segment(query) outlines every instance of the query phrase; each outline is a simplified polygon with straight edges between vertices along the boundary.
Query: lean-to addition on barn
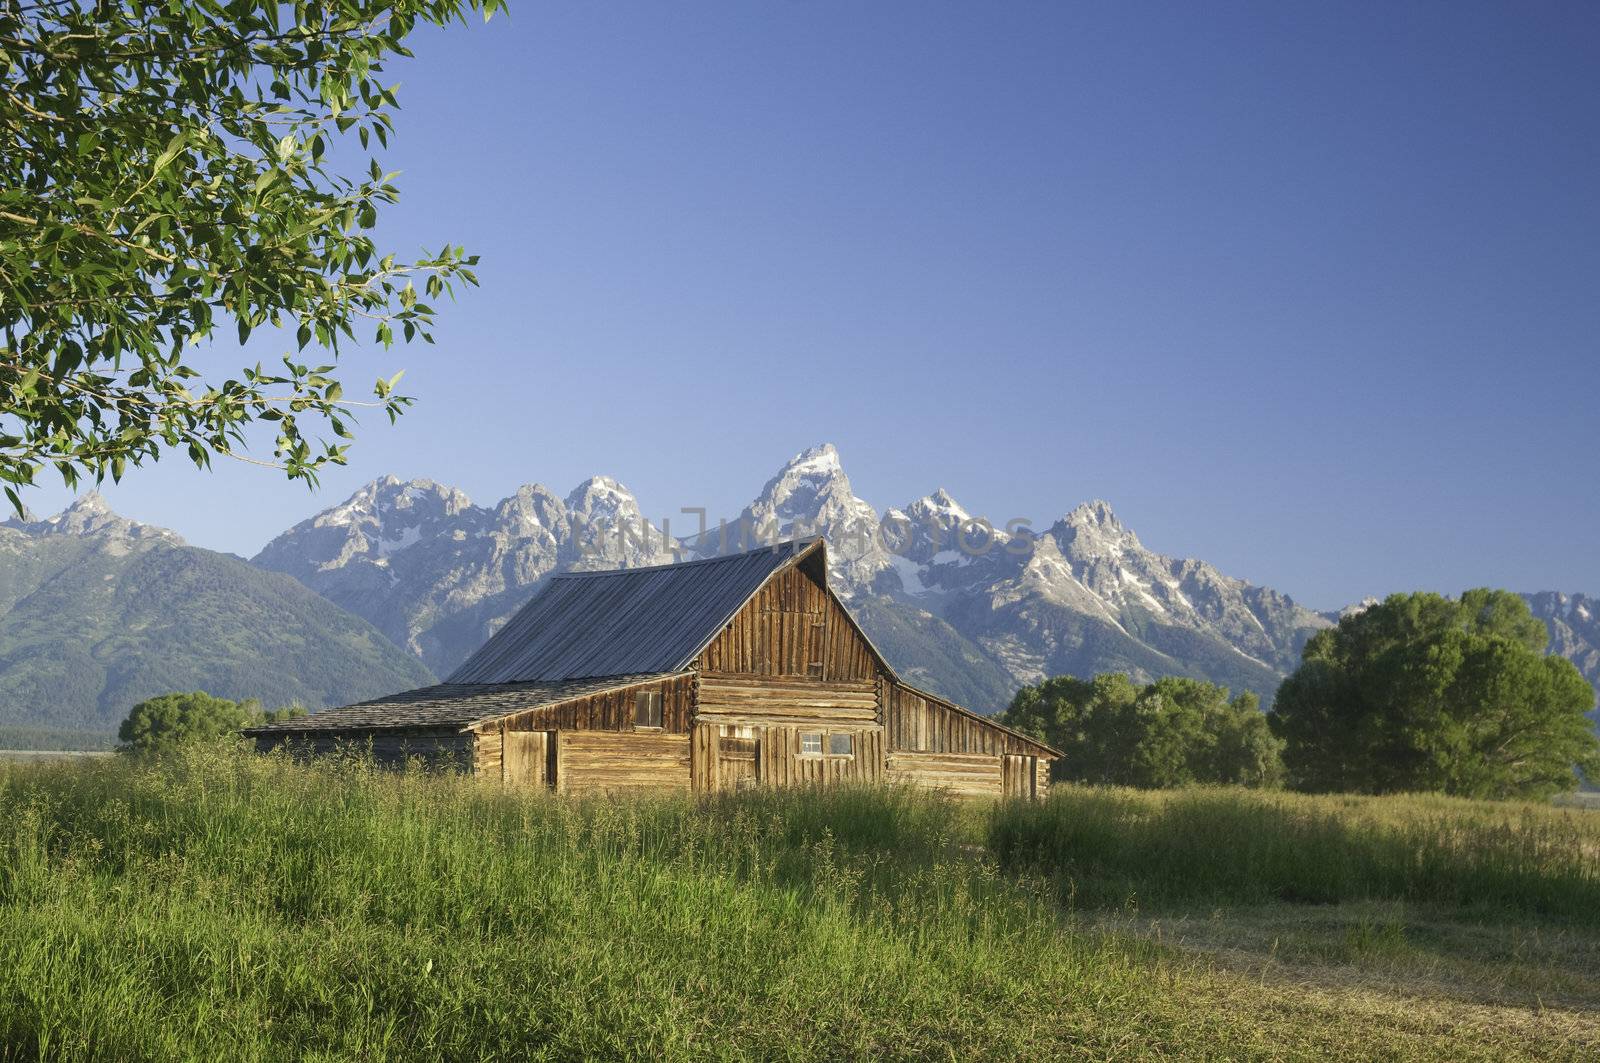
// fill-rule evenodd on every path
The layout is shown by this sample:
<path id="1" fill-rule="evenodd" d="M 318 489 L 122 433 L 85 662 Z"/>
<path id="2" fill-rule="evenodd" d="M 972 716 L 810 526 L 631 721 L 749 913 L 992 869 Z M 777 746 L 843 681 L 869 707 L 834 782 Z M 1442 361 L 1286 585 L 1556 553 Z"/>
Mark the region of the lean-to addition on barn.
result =
<path id="1" fill-rule="evenodd" d="M 641 788 L 715 791 L 760 785 L 783 786 L 851 781 L 909 782 L 972 796 L 1038 796 L 1044 792 L 1057 750 L 901 681 L 828 586 L 825 543 L 812 538 L 719 558 L 658 567 L 560 574 L 443 683 L 248 731 L 262 751 L 283 745 L 317 754 L 350 745 L 368 747 L 379 762 L 398 763 L 410 758 L 463 768 L 511 786 L 573 792 Z"/>

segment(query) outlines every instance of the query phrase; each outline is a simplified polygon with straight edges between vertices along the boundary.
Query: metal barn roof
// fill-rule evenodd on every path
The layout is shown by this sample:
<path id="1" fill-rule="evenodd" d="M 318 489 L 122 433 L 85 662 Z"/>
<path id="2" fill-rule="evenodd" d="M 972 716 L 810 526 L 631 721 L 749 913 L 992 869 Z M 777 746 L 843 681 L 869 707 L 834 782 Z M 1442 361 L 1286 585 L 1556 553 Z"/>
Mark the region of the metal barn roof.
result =
<path id="1" fill-rule="evenodd" d="M 485 721 L 548 706 L 581 697 L 666 678 L 671 673 L 620 676 L 557 682 L 490 684 L 443 683 L 245 730 L 246 735 L 292 735 L 296 734 L 412 730 L 466 729 Z"/>
<path id="2" fill-rule="evenodd" d="M 553 577 L 543 590 L 447 679 L 448 684 L 493 684 L 554 681 L 628 674 L 678 672 L 687 666 L 771 576 L 816 551 L 821 558 L 822 540 L 813 538 L 782 543 L 736 555 L 656 567 L 590 572 L 570 572 Z"/>

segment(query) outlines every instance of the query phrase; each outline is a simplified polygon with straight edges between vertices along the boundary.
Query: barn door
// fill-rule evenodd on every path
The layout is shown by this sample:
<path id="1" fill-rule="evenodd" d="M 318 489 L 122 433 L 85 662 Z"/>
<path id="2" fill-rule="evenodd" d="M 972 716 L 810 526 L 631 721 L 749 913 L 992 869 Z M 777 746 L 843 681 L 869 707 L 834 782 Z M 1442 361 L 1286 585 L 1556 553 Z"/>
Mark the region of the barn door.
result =
<path id="1" fill-rule="evenodd" d="M 508 788 L 531 789 L 549 786 L 553 780 L 548 769 L 552 750 L 551 733 L 542 731 L 506 731 L 503 737 L 502 760 L 504 782 Z"/>
<path id="2" fill-rule="evenodd" d="M 757 785 L 760 742 L 756 737 L 722 735 L 719 740 L 717 763 L 717 789 L 725 791 L 744 789 Z"/>
<path id="3" fill-rule="evenodd" d="M 1032 798 L 1036 796 L 1036 772 L 1037 758 L 1033 756 L 1013 755 L 1005 755 L 1002 759 L 1002 792 L 1008 798 Z"/>

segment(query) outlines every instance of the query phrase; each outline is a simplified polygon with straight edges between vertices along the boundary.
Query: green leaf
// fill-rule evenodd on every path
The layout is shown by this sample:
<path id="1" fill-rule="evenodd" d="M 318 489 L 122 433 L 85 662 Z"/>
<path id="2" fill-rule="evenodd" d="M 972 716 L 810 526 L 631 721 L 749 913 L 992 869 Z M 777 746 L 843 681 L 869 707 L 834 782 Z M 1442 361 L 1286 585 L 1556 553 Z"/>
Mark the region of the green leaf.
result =
<path id="1" fill-rule="evenodd" d="M 177 156 L 186 146 L 188 139 L 188 131 L 181 131 L 172 138 L 156 158 L 152 167 L 150 175 L 152 179 L 160 174 Z"/>

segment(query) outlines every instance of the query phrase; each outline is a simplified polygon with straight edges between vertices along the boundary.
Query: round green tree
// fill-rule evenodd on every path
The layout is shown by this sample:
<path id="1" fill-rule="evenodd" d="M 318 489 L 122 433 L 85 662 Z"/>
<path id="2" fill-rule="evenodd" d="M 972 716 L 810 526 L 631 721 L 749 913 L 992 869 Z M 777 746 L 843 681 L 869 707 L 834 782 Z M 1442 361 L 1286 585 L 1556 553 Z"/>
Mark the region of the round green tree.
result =
<path id="1" fill-rule="evenodd" d="M 118 729 L 119 749 L 125 752 L 146 754 L 166 751 L 190 743 L 216 741 L 260 720 L 259 706 L 252 702 L 239 703 L 199 691 L 169 693 L 145 700 L 134 706 Z"/>
<path id="2" fill-rule="evenodd" d="M 1586 714 L 1595 705 L 1595 691 L 1569 661 L 1545 654 L 1548 633 L 1519 596 L 1508 592 L 1478 588 L 1455 600 L 1431 593 L 1397 594 L 1311 638 L 1300 666 L 1279 689 L 1270 718 L 1274 730 L 1285 742 L 1284 756 L 1291 784 L 1306 790 L 1367 792 L 1434 791 L 1473 797 L 1544 797 L 1576 786 L 1576 771 L 1600 772 L 1600 743 Z"/>
<path id="3" fill-rule="evenodd" d="M 1091 783 L 1155 788 L 1205 783 L 1274 786 L 1283 778 L 1278 741 L 1270 732 L 1255 695 L 1246 693 L 1231 697 L 1227 688 L 1195 679 L 1170 677 L 1139 687 L 1124 673 L 1109 673 L 1088 680 L 1063 675 L 1020 690 L 1001 720 L 1049 743 L 1065 753 L 1055 768 L 1058 779 Z"/>

